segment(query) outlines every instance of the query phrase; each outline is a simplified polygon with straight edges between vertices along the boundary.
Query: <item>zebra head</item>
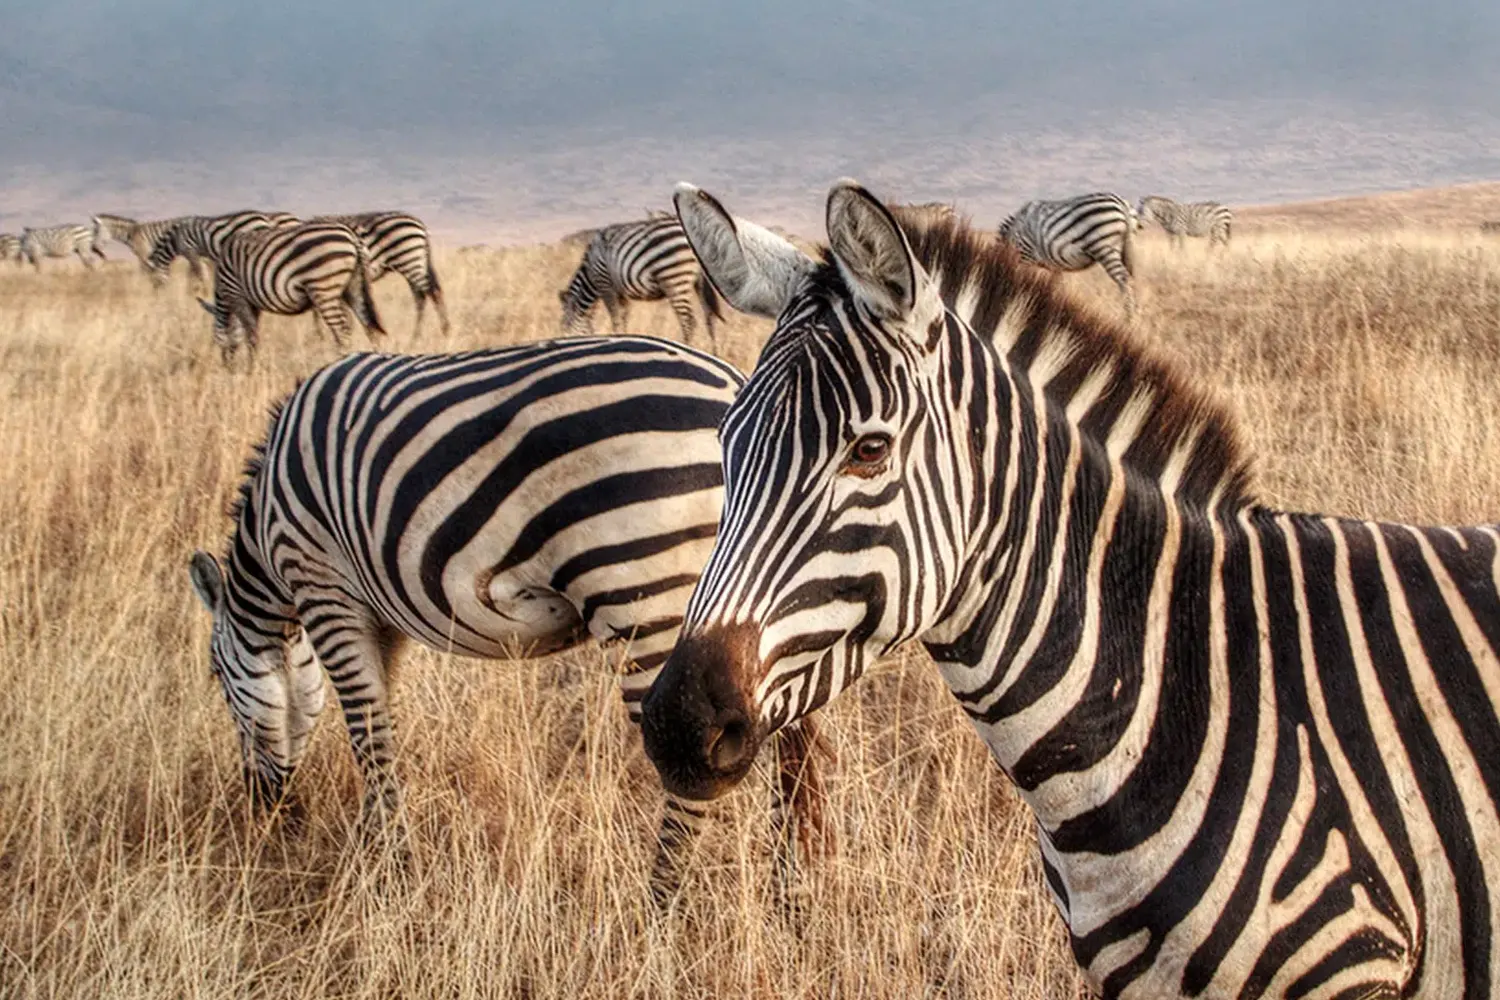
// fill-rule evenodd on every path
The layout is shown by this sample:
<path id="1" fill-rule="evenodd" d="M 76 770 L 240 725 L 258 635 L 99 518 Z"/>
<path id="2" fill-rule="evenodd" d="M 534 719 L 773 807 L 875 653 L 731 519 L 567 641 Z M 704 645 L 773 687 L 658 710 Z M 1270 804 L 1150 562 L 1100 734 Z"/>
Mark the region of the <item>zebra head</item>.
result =
<path id="1" fill-rule="evenodd" d="M 189 562 L 190 579 L 197 595 L 211 614 L 210 667 L 220 686 L 239 734 L 246 780 L 253 801 L 266 806 L 280 802 L 310 725 L 303 717 L 314 720 L 323 708 L 324 693 L 317 672 L 318 685 L 302 684 L 303 690 L 292 690 L 287 680 L 305 672 L 298 667 L 316 664 L 316 658 L 304 632 L 299 629 L 289 637 L 283 629 L 268 624 L 257 625 L 253 609 L 231 593 L 217 559 L 199 549 Z"/>
<path id="2" fill-rule="evenodd" d="M 949 340 L 959 330 L 892 213 L 861 186 L 842 180 L 829 193 L 826 214 L 830 250 L 821 264 L 762 227 L 731 217 L 713 197 L 688 185 L 679 186 L 675 201 L 683 226 L 705 272 L 728 301 L 742 311 L 779 319 L 756 368 L 720 425 L 726 493 L 718 540 L 691 599 L 678 643 L 644 702 L 645 745 L 670 792 L 695 798 L 713 798 L 745 776 L 764 738 L 829 701 L 883 654 L 931 626 L 951 589 L 961 548 L 941 530 L 918 530 L 915 507 L 954 512 L 938 521 L 953 527 L 959 518 L 948 467 L 970 451 L 963 428 L 935 398 L 947 391 Z"/>

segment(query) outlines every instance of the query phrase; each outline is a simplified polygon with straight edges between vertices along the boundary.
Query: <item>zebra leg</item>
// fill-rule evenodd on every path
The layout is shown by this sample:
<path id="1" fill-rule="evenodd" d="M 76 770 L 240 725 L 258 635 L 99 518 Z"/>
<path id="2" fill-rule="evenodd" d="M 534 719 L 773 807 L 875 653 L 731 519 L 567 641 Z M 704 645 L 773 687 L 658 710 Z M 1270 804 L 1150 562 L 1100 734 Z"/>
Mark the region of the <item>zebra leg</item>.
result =
<path id="1" fill-rule="evenodd" d="M 628 305 L 625 299 L 612 290 L 608 290 L 601 296 L 611 320 L 611 332 L 617 336 L 625 331 L 628 318 Z"/>
<path id="2" fill-rule="evenodd" d="M 408 282 L 414 300 L 415 312 L 415 319 L 413 333 L 414 338 L 420 336 L 427 296 L 416 282 Z"/>
<path id="3" fill-rule="evenodd" d="M 315 326 L 321 323 L 328 331 L 336 346 L 342 350 L 346 347 L 349 327 L 349 319 L 341 297 L 322 297 L 314 303 Z"/>
<path id="4" fill-rule="evenodd" d="M 439 318 L 441 331 L 444 337 L 450 336 L 451 328 L 444 300 L 442 290 L 435 273 L 429 270 L 428 296 L 437 310 Z"/>
<path id="5" fill-rule="evenodd" d="M 672 307 L 677 316 L 681 335 L 683 343 L 691 346 L 693 342 L 696 328 L 696 318 L 690 301 L 686 299 L 680 299 L 674 296 L 671 302 Z"/>
<path id="6" fill-rule="evenodd" d="M 1127 319 L 1134 319 L 1136 304 L 1129 273 L 1122 257 L 1118 252 L 1108 252 L 1101 255 L 1098 259 L 1099 264 L 1108 274 L 1120 290 L 1123 297 Z"/>
<path id="7" fill-rule="evenodd" d="M 95 268 L 93 262 L 81 247 L 75 250 L 75 255 L 80 259 L 86 270 L 92 271 Z"/>
<path id="8" fill-rule="evenodd" d="M 394 629 L 377 621 L 368 609 L 352 605 L 346 593 L 329 588 L 325 597 L 299 599 L 298 612 L 317 660 L 321 661 L 336 691 L 348 731 L 351 747 L 361 771 L 364 787 L 362 816 L 368 832 L 377 833 L 386 829 L 400 808 L 399 786 L 394 771 L 393 725 L 389 706 L 389 662 L 398 640 Z"/>
<path id="9" fill-rule="evenodd" d="M 297 626 L 288 637 L 286 657 L 287 677 L 287 742 L 289 758 L 289 772 L 294 774 L 302 761 L 318 720 L 326 705 L 325 672 L 304 630 Z M 299 826 L 306 815 L 300 799 L 294 796 L 286 804 L 287 820 Z"/>

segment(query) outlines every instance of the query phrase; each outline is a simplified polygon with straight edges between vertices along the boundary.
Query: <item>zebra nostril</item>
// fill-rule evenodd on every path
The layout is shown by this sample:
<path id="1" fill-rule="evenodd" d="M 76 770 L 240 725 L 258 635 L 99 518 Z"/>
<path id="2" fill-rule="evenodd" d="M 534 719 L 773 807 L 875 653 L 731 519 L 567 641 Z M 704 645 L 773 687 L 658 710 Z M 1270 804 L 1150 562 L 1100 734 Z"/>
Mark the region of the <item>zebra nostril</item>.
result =
<path id="1" fill-rule="evenodd" d="M 732 772 L 742 765 L 749 746 L 749 724 L 742 716 L 725 720 L 722 725 L 710 731 L 706 756 L 713 770 L 720 773 Z"/>

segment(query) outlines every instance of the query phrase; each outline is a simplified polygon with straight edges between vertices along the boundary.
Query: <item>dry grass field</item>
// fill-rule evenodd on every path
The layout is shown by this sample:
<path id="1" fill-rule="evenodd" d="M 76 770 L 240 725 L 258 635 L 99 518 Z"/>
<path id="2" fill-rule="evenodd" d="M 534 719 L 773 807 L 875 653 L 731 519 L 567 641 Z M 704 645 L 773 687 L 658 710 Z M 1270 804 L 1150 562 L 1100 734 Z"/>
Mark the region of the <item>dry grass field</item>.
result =
<path id="1" fill-rule="evenodd" d="M 1079 989 L 1061 929 L 1041 888 L 1029 819 L 919 652 L 887 664 L 823 714 L 838 758 L 828 778 L 838 851 L 807 871 L 809 917 L 800 934 L 777 920 L 768 897 L 768 784 L 754 781 L 722 804 L 675 912 L 652 920 L 645 889 L 660 792 L 614 692 L 610 652 L 591 647 L 528 663 L 473 662 L 414 649 L 403 659 L 395 703 L 411 835 L 406 866 L 364 852 L 357 838 L 358 780 L 337 713 L 323 720 L 299 782 L 311 809 L 300 835 L 248 822 L 233 731 L 207 661 L 208 619 L 187 586 L 187 556 L 196 547 L 221 548 L 229 524 L 223 512 L 269 404 L 334 351 L 305 318 L 265 320 L 257 370 L 226 374 L 180 274 L 158 295 L 131 262 L 88 273 L 56 262 L 44 276 L 0 266 L 0 997 L 585 997 L 654 996 L 1072 997 Z M 1216 255 L 1148 238 L 1140 255 L 1141 337 L 1173 356 L 1241 416 L 1266 501 L 1287 507 L 1430 522 L 1500 519 L 1500 243 L 1457 231 L 1403 229 L 1353 234 L 1266 231 Z M 438 259 L 456 331 L 441 341 L 434 321 L 414 340 L 407 291 L 395 277 L 376 286 L 392 351 L 435 350 L 530 340 L 556 331 L 557 298 L 578 250 L 446 251 Z M 749 367 L 766 325 L 736 317 L 723 353 Z M 1112 286 L 1099 274 L 1067 279 L 1085 306 L 1119 314 Z M 637 332 L 676 335 L 666 306 L 639 305 Z"/>

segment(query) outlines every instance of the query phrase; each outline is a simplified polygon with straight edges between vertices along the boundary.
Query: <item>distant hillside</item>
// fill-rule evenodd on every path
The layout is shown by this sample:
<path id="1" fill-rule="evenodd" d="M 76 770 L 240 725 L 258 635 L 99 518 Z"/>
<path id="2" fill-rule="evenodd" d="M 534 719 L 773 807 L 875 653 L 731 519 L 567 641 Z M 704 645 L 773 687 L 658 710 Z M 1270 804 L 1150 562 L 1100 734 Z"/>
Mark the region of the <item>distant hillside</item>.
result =
<path id="1" fill-rule="evenodd" d="M 1410 226 L 1429 227 L 1475 228 L 1483 220 L 1500 220 L 1500 180 L 1476 183 L 1373 194 L 1360 196 L 1251 206 L 1237 209 L 1235 214 L 1247 230 L 1328 228 L 1368 230 Z"/>

